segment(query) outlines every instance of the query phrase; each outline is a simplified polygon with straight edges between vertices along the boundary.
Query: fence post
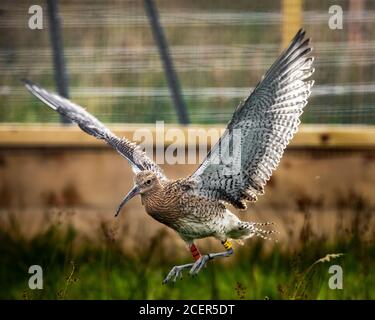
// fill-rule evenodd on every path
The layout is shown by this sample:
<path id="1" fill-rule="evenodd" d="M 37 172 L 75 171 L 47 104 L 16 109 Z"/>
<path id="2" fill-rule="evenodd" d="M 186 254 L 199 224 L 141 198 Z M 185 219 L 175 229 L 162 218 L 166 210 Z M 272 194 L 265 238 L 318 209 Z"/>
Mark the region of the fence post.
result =
<path id="1" fill-rule="evenodd" d="M 157 45 L 164 69 L 166 75 L 167 81 L 172 98 L 177 112 L 178 118 L 180 123 L 185 125 L 189 123 L 189 117 L 187 111 L 186 105 L 184 101 L 182 96 L 181 89 L 178 77 L 173 65 L 173 61 L 169 52 L 168 44 L 161 25 L 159 20 L 159 16 L 157 10 L 154 0 L 144 0 L 145 4 L 146 11 L 149 18 L 154 39 Z"/>
<path id="2" fill-rule="evenodd" d="M 68 85 L 68 78 L 65 65 L 63 49 L 63 43 L 62 39 L 60 22 L 60 18 L 58 10 L 58 0 L 46 0 L 47 2 L 49 23 L 49 32 L 51 44 L 53 52 L 54 76 L 58 92 L 60 95 L 66 98 L 69 98 Z M 61 116 L 61 123 L 70 123 L 70 121 L 66 118 Z"/>
<path id="3" fill-rule="evenodd" d="M 301 26 L 302 22 L 302 0 L 283 0 L 282 3 L 282 51 L 286 47 L 294 36 Z"/>

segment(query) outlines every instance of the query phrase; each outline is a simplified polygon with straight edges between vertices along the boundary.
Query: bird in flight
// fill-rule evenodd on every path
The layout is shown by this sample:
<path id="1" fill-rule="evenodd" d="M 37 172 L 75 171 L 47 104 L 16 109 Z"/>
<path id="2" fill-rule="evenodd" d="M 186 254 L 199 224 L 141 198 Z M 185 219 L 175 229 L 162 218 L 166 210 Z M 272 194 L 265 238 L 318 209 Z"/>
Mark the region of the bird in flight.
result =
<path id="1" fill-rule="evenodd" d="M 263 227 L 269 223 L 259 223 L 242 221 L 226 207 L 228 203 L 238 209 L 246 209 L 246 202 L 253 202 L 257 200 L 257 196 L 263 194 L 266 183 L 277 166 L 287 145 L 297 131 L 300 123 L 300 117 L 310 95 L 314 80 L 304 81 L 313 74 L 310 40 L 305 38 L 305 31 L 300 29 L 287 48 L 276 60 L 249 96 L 237 106 L 224 133 L 195 172 L 187 177 L 176 180 L 167 179 L 160 167 L 143 152 L 140 147 L 126 139 L 118 137 L 85 109 L 58 95 L 50 92 L 27 80 L 23 80 L 26 87 L 31 93 L 58 113 L 76 123 L 85 132 L 106 142 L 128 161 L 135 175 L 134 186 L 123 199 L 117 210 L 116 217 L 125 204 L 136 195 L 140 195 L 145 210 L 151 217 L 175 230 L 190 249 L 194 262 L 173 267 L 162 283 L 175 282 L 181 276 L 184 269 L 190 269 L 188 274 L 197 275 L 209 260 L 230 256 L 233 252 L 231 240 L 241 240 L 256 236 L 267 239 L 274 231 Z M 193 241 L 207 237 L 213 237 L 221 241 L 224 248 L 223 252 L 205 254 L 201 254 Z"/>

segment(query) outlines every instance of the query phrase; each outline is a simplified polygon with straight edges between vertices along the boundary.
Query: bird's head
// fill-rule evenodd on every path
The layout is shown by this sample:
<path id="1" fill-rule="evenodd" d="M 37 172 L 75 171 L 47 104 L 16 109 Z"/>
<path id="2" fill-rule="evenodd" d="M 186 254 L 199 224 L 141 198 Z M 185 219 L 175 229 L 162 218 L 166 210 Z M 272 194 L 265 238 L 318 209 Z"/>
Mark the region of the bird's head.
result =
<path id="1" fill-rule="evenodd" d="M 131 199 L 135 196 L 140 194 L 143 195 L 153 190 L 159 186 L 160 186 L 160 182 L 157 176 L 154 172 L 146 170 L 145 171 L 141 171 L 137 173 L 134 179 L 134 185 L 133 187 L 124 198 L 120 204 L 118 208 L 115 216 L 118 216 L 123 206 Z"/>
<path id="2" fill-rule="evenodd" d="M 154 188 L 159 182 L 159 180 L 155 173 L 151 171 L 141 171 L 135 176 L 134 181 L 134 185 L 139 187 L 139 193 L 142 194 L 146 193 Z"/>

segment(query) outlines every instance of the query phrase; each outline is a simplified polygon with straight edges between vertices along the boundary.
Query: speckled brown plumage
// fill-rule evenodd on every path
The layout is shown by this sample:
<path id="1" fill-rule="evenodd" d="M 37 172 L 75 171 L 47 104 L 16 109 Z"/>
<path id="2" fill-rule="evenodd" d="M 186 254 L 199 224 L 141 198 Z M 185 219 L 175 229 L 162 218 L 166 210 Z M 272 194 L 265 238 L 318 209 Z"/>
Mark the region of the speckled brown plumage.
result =
<path id="1" fill-rule="evenodd" d="M 213 236 L 224 242 L 227 238 L 244 239 L 255 235 L 264 236 L 265 232 L 256 226 L 257 224 L 242 221 L 228 210 L 222 202 L 208 199 L 194 192 L 194 184 L 188 178 L 171 181 L 160 181 L 158 177 L 151 171 L 142 171 L 136 175 L 135 184 L 140 186 L 141 201 L 144 206 L 147 213 L 156 220 L 174 229 L 186 242 L 190 243 L 195 239 L 203 238 Z"/>

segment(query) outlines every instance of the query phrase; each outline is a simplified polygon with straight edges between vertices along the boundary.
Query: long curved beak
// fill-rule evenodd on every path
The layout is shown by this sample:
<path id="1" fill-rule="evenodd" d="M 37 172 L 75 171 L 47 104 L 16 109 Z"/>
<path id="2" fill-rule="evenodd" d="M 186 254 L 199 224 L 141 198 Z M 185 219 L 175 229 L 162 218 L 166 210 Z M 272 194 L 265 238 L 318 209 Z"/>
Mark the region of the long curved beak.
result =
<path id="1" fill-rule="evenodd" d="M 135 185 L 124 198 L 120 204 L 116 212 L 115 216 L 116 218 L 119 214 L 123 206 L 131 199 L 135 196 L 139 194 L 140 192 L 139 186 Z"/>

